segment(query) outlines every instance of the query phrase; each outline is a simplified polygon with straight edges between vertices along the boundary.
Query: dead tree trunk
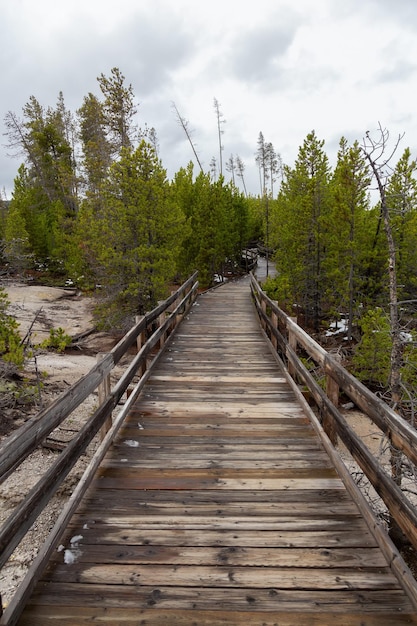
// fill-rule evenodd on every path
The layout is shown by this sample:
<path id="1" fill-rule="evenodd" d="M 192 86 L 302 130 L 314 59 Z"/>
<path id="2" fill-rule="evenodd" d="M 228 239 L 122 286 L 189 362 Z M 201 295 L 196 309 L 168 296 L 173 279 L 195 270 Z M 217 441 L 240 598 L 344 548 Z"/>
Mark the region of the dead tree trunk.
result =
<path id="1" fill-rule="evenodd" d="M 367 133 L 363 148 L 365 156 L 369 163 L 376 180 L 381 204 L 381 212 L 388 248 L 388 259 L 390 331 L 392 343 L 390 359 L 390 371 L 389 384 L 392 407 L 401 415 L 401 368 L 403 364 L 403 352 L 404 348 L 401 336 L 399 313 L 396 264 L 396 251 L 386 193 L 386 187 L 388 179 L 387 168 L 389 162 L 398 146 L 401 137 L 398 138 L 393 151 L 387 157 L 386 152 L 389 135 L 388 131 L 379 126 L 379 138 L 375 141 L 370 138 L 369 133 Z M 402 479 L 402 452 L 391 444 L 390 449 L 391 454 L 390 459 L 392 476 L 397 485 L 401 487 Z M 401 542 L 402 533 L 391 518 L 390 523 L 390 534 L 396 543 Z"/>

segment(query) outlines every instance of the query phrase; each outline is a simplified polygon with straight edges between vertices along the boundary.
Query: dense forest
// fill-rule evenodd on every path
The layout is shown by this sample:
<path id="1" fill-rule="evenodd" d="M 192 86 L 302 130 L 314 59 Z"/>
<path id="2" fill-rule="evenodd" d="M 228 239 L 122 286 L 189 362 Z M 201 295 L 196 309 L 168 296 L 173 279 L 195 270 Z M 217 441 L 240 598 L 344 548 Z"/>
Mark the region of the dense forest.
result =
<path id="1" fill-rule="evenodd" d="M 103 327 L 121 327 L 131 320 L 132 314 L 145 312 L 166 294 L 167 285 L 186 277 L 198 267 L 201 285 L 209 285 L 215 274 L 223 274 L 226 261 L 234 268 L 248 240 L 260 234 L 249 207 L 256 206 L 220 174 L 215 181 L 212 174 L 201 171 L 195 176 L 192 163 L 178 171 L 170 182 L 158 153 L 158 143 L 155 129 L 137 127 L 133 92 L 118 69 L 114 67 L 109 78 L 103 75 L 98 78 L 100 97 L 89 93 L 75 115 L 67 109 L 61 92 L 56 106 L 45 109 L 33 96 L 24 107 L 22 120 L 12 111 L 6 117 L 9 146 L 24 157 L 13 186 L 12 199 L 1 223 L 2 265 L 18 271 L 47 270 L 50 275 L 65 277 L 83 289 L 96 289 L 99 297 L 98 318 Z"/>
<path id="2" fill-rule="evenodd" d="M 254 165 L 259 169 L 260 191 L 256 196 L 247 193 L 244 175 L 245 166 L 240 157 L 231 155 L 223 168 L 222 117 L 218 102 L 214 100 L 219 139 L 219 158 L 213 158 L 208 172 L 190 160 L 169 181 L 160 156 L 156 129 L 138 128 L 134 94 L 118 68 L 98 78 L 98 95 L 88 93 L 76 113 L 69 111 L 61 93 L 55 107 L 44 108 L 33 96 L 23 108 L 22 118 L 10 111 L 6 118 L 9 144 L 21 157 L 11 201 L 4 205 L 0 222 L 0 262 L 3 272 L 41 276 L 69 282 L 97 295 L 97 322 L 104 328 L 125 328 L 135 314 L 143 313 L 168 294 L 168 289 L 198 269 L 201 286 L 212 285 L 215 276 L 235 273 L 244 247 L 259 242 L 278 272 L 264 283 L 268 294 L 312 332 L 322 336 L 336 324 L 349 366 L 360 379 L 382 393 L 390 392 L 390 399 L 409 416 L 413 416 L 417 373 L 417 200 L 416 161 L 398 138 L 391 149 L 389 133 L 382 128 L 351 145 L 342 136 L 335 166 L 331 168 L 324 144 L 313 131 L 306 136 L 293 166 L 287 166 L 261 131 L 254 149 Z M 175 107 L 179 121 L 194 148 L 186 122 Z M 4 299 L 0 301 L 0 319 L 7 320 Z M 0 353 L 7 354 L 7 346 L 0 336 Z"/>

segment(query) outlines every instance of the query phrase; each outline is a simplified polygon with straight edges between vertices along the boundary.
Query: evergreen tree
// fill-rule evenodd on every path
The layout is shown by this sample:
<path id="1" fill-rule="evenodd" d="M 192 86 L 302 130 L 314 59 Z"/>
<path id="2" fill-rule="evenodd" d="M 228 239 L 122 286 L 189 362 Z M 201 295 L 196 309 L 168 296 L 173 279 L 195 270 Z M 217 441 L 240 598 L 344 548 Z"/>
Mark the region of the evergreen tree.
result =
<path id="1" fill-rule="evenodd" d="M 249 234 L 248 201 L 236 188 L 232 183 L 225 185 L 222 177 L 216 181 L 212 181 L 209 174 L 200 173 L 193 183 L 193 167 L 191 162 L 187 169 L 181 169 L 176 175 L 172 185 L 173 192 L 183 210 L 187 220 L 188 230 L 183 241 L 180 264 L 182 274 L 186 275 L 197 269 L 199 270 L 199 282 L 206 287 L 211 284 L 216 274 L 222 275 L 227 261 L 235 262 L 239 259 L 243 248 L 247 245 Z"/>
<path id="2" fill-rule="evenodd" d="M 244 195 L 236 189 L 235 185 L 231 184 L 226 187 L 228 201 L 226 219 L 226 232 L 228 236 L 226 247 L 226 255 L 231 258 L 239 262 L 242 251 L 248 244 L 251 236 L 249 220 L 249 209 L 248 202 Z"/>
<path id="3" fill-rule="evenodd" d="M 50 200 L 42 187 L 36 184 L 23 164 L 19 169 L 18 175 L 15 179 L 12 197 L 6 219 L 5 234 L 6 246 L 13 247 L 17 239 L 24 243 L 25 255 L 33 254 L 37 260 L 43 262 L 52 257 L 57 249 L 57 236 L 59 236 L 60 224 L 63 216 L 64 210 L 58 199 L 56 202 Z"/>
<path id="4" fill-rule="evenodd" d="M 26 136 L 26 144 L 31 147 L 27 153 L 29 170 L 36 184 L 41 187 L 51 202 L 60 201 L 69 216 L 74 216 L 76 209 L 75 178 L 73 150 L 67 136 L 67 121 L 63 117 L 63 101 L 61 93 L 57 109 L 49 108 L 45 111 L 34 97 L 30 98 L 29 102 L 24 108 Z"/>
<path id="5" fill-rule="evenodd" d="M 410 149 L 406 148 L 402 156 L 395 167 L 388 184 L 386 193 L 388 209 L 390 213 L 396 250 L 398 289 L 405 299 L 414 296 L 417 285 L 417 183 L 415 177 L 417 166 L 416 160 L 412 159 Z"/>
<path id="6" fill-rule="evenodd" d="M 5 259 L 11 266 L 20 272 L 31 265 L 32 259 L 31 247 L 29 241 L 29 235 L 27 231 L 24 217 L 17 203 L 11 202 L 7 216 L 3 241 L 3 248 L 2 252 Z"/>
<path id="7" fill-rule="evenodd" d="M 215 274 L 221 271 L 221 267 L 224 261 L 223 248 L 220 242 L 223 228 L 223 205 L 221 192 L 223 180 L 212 182 L 209 174 L 200 173 L 196 178 L 191 217 L 190 221 L 191 233 L 187 240 L 187 244 L 192 246 L 192 256 L 196 267 L 199 271 L 199 281 L 206 286 L 211 284 Z"/>
<path id="8" fill-rule="evenodd" d="M 133 139 L 137 129 L 134 123 L 134 119 L 137 111 L 134 102 L 134 93 L 131 85 L 125 86 L 125 78 L 118 68 L 112 68 L 110 78 L 102 74 L 97 79 L 104 98 L 102 108 L 107 132 L 107 136 L 113 148 L 113 154 L 118 154 L 122 148 L 129 148 L 133 147 Z"/>
<path id="9" fill-rule="evenodd" d="M 73 137 L 75 131 L 71 114 L 66 110 L 62 94 L 60 93 L 56 109 L 50 108 L 45 110 L 33 95 L 23 109 L 24 119 L 20 120 L 11 112 L 6 117 L 6 122 L 10 144 L 24 157 L 25 164 L 15 181 L 12 204 L 12 213 L 15 217 L 19 214 L 21 223 L 28 235 L 31 248 L 38 260 L 59 259 L 65 256 L 64 238 L 66 232 L 71 230 L 72 224 L 76 217 L 78 204 Z"/>
<path id="10" fill-rule="evenodd" d="M 111 161 L 112 146 L 107 138 L 105 117 L 102 105 L 96 96 L 90 93 L 84 99 L 83 103 L 78 111 L 78 115 L 80 127 L 80 136 L 82 148 L 82 162 L 84 187 L 88 195 L 94 196 L 99 200 L 103 185 L 107 177 Z"/>
<path id="11" fill-rule="evenodd" d="M 370 309 L 361 317 L 360 324 L 362 333 L 361 340 L 357 346 L 352 361 L 353 369 L 355 376 L 368 385 L 377 386 L 381 389 L 387 388 L 390 372 L 390 354 L 392 347 L 392 342 L 390 334 L 390 326 L 389 319 L 381 307 Z"/>
<path id="12" fill-rule="evenodd" d="M 326 279 L 326 297 L 327 305 L 336 313 L 340 312 L 347 313 L 348 321 L 347 337 L 351 340 L 355 302 L 358 294 L 362 292 L 364 267 L 363 258 L 366 253 L 364 226 L 365 226 L 365 215 L 369 208 L 369 199 L 368 190 L 370 182 L 369 170 L 357 141 L 349 148 L 346 138 L 341 138 L 337 164 L 331 183 L 331 200 L 326 218 L 326 251 L 324 264 Z"/>
<path id="13" fill-rule="evenodd" d="M 319 330 L 320 322 L 324 309 L 325 278 L 324 271 L 324 263 L 327 233 L 326 226 L 329 209 L 329 192 L 330 170 L 327 156 L 323 150 L 324 142 L 318 139 L 313 130 L 306 138 L 299 152 L 294 168 L 284 167 L 285 179 L 282 184 L 271 226 L 271 242 L 276 251 L 276 263 L 279 275 L 277 279 L 278 292 L 284 299 L 301 307 L 306 319 L 306 324 L 312 324 L 315 330 Z"/>
<path id="14" fill-rule="evenodd" d="M 167 284 L 176 275 L 179 250 L 181 245 L 184 226 L 184 216 L 177 203 L 172 196 L 166 174 L 151 145 L 142 141 L 136 150 L 122 149 L 120 160 L 112 165 L 104 194 L 104 201 L 100 212 L 88 210 L 88 202 L 83 208 L 82 222 L 84 226 L 85 237 L 82 246 L 94 267 L 96 278 L 102 286 L 103 297 L 99 312 L 103 326 L 121 326 L 135 314 L 141 314 L 149 310 L 166 294 Z"/>
<path id="15" fill-rule="evenodd" d="M 19 325 L 13 317 L 8 312 L 8 307 L 10 303 L 7 298 L 7 294 L 3 287 L 0 287 L 0 371 L 5 369 L 1 361 L 8 363 L 12 363 L 20 369 L 24 363 L 24 347 L 19 332 Z"/>
<path id="16" fill-rule="evenodd" d="M 179 255 L 178 266 L 179 272 L 183 279 L 187 277 L 197 269 L 196 263 L 196 259 L 199 247 L 199 242 L 194 213 L 196 200 L 196 190 L 197 184 L 194 184 L 193 178 L 194 166 L 191 160 L 186 168 L 182 168 L 175 174 L 174 179 L 171 184 L 171 191 L 174 201 L 178 203 L 185 217 L 186 223 L 182 244 L 181 251 Z"/>

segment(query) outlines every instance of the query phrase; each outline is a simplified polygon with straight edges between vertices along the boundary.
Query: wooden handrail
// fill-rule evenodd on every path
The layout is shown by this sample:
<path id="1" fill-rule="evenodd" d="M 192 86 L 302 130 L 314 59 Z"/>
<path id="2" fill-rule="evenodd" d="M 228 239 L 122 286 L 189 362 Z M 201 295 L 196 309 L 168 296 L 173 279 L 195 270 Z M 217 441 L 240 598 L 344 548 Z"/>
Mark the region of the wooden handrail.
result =
<path id="1" fill-rule="evenodd" d="M 4 566 L 8 559 L 34 522 L 56 492 L 68 474 L 120 401 L 123 395 L 138 372 L 142 374 L 135 388 L 135 396 L 142 387 L 157 359 L 162 352 L 167 334 L 172 334 L 185 313 L 190 309 L 197 295 L 198 285 L 195 272 L 178 290 L 139 321 L 108 354 L 85 375 L 47 408 L 6 439 L 0 448 L 0 473 L 2 481 L 11 474 L 44 439 L 48 434 L 74 411 L 98 386 L 143 332 L 150 334 L 112 390 L 73 438 L 52 465 L 38 481 L 1 527 L 0 532 L 0 567 Z M 162 315 L 166 311 L 166 319 L 154 330 L 148 332 L 156 320 L 162 320 Z M 151 362 L 148 366 L 147 361 L 156 346 L 161 346 Z"/>
<path id="2" fill-rule="evenodd" d="M 404 453 L 412 463 L 417 465 L 417 431 L 404 419 L 373 393 L 343 367 L 338 360 L 331 355 L 311 337 L 273 301 L 266 295 L 253 275 L 251 275 L 251 285 L 253 298 L 262 326 L 271 342 L 271 346 L 276 350 L 293 378 L 302 382 L 309 390 L 320 412 L 323 427 L 330 439 L 335 443 L 335 433 L 340 437 L 349 452 L 361 468 L 387 507 L 392 517 L 417 550 L 417 512 L 404 493 L 382 467 L 357 435 L 349 426 L 339 409 L 335 387 L 331 387 L 331 399 L 317 383 L 297 355 L 297 346 L 301 347 L 315 363 L 321 367 L 327 378 L 332 380 L 375 424 L 388 438 L 393 445 Z"/>
<path id="3" fill-rule="evenodd" d="M 95 452 L 87 468 L 64 507 L 54 526 L 34 560 L 27 574 L 19 586 L 0 620 L 0 626 L 15 626 L 26 603 L 40 578 L 52 555 L 58 546 L 63 530 L 67 525 L 91 483 L 95 473 L 134 402 L 141 391 L 151 372 L 151 366 L 140 379 L 106 435 Z M 154 358 L 153 365 L 157 362 L 162 352 L 161 350 Z"/>
<path id="4" fill-rule="evenodd" d="M 45 438 L 49 434 L 81 404 L 98 386 L 135 342 L 139 334 L 150 327 L 163 311 L 168 309 L 173 303 L 191 288 L 196 286 L 197 271 L 173 294 L 161 304 L 143 317 L 139 323 L 135 324 L 111 351 L 84 376 L 56 399 L 50 406 L 29 420 L 21 427 L 12 433 L 0 446 L 0 482 L 4 481 L 27 457 L 30 453 L 34 451 Z"/>

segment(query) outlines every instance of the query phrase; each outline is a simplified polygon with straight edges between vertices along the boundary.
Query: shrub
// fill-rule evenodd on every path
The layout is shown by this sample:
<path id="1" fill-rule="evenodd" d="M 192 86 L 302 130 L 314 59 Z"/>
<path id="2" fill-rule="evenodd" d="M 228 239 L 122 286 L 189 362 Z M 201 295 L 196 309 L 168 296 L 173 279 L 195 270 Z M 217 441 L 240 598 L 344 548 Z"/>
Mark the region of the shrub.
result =
<path id="1" fill-rule="evenodd" d="M 382 308 L 378 307 L 377 308 L 368 310 L 359 323 L 362 333 L 361 341 L 356 348 L 352 361 L 354 375 L 362 381 L 369 383 L 377 384 L 383 387 L 387 386 L 390 373 L 390 358 L 392 343 L 389 320 Z"/>
<path id="2" fill-rule="evenodd" d="M 8 362 L 13 364 L 20 368 L 24 365 L 24 347 L 22 343 L 20 335 L 18 331 L 19 325 L 13 317 L 6 312 L 10 303 L 7 298 L 7 295 L 4 288 L 0 287 L 0 358 L 7 363 Z"/>
<path id="3" fill-rule="evenodd" d="M 40 344 L 42 348 L 51 349 L 55 350 L 58 352 L 64 352 L 67 347 L 71 344 L 72 340 L 71 336 L 65 333 L 64 329 L 60 327 L 56 329 L 51 328 L 49 338 L 44 341 Z"/>

